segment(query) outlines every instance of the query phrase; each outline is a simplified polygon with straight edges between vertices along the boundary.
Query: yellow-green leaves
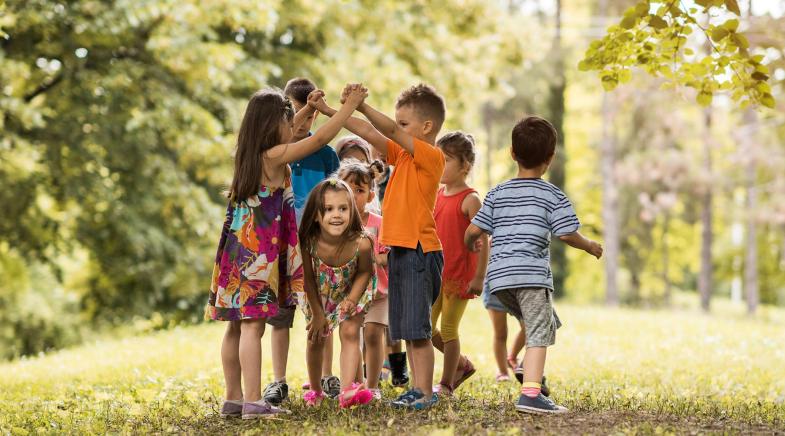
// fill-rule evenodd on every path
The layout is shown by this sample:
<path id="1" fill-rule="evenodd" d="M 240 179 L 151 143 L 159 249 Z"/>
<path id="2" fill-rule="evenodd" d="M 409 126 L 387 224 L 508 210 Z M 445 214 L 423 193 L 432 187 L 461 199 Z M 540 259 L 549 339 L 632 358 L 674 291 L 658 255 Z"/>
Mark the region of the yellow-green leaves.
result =
<path id="1" fill-rule="evenodd" d="M 732 98 L 741 105 L 753 104 L 774 107 L 774 99 L 768 89 L 769 71 L 763 63 L 763 55 L 749 53 L 750 45 L 746 36 L 738 31 L 740 10 L 736 0 L 694 0 L 695 7 L 685 8 L 683 3 L 660 0 L 640 0 L 635 6 L 626 10 L 619 24 L 610 26 L 604 38 L 592 42 L 578 66 L 581 71 L 597 71 L 603 86 L 607 91 L 628 80 L 631 68 L 641 68 L 651 75 L 665 78 L 676 86 L 687 86 L 697 90 L 696 101 L 703 106 L 710 104 L 716 92 L 729 91 Z M 696 56 L 696 52 L 704 50 L 702 42 L 686 38 L 695 31 L 704 34 L 711 52 L 708 56 Z M 705 23 L 706 13 L 711 18 Z"/>

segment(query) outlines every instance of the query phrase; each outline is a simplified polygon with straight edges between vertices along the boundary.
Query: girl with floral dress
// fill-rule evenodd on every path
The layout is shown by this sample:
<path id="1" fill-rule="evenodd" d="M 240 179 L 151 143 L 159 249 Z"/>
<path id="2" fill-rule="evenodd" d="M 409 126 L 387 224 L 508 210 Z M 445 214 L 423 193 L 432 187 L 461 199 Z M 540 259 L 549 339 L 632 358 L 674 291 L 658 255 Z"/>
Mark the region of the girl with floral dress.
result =
<path id="1" fill-rule="evenodd" d="M 373 242 L 364 231 L 362 221 L 354 200 L 351 188 L 341 180 L 331 178 L 320 183 L 311 191 L 304 211 L 299 235 L 302 246 L 304 277 L 304 291 L 298 295 L 298 301 L 304 310 L 307 322 L 308 338 L 306 353 L 310 390 L 303 395 L 308 406 L 318 406 L 326 396 L 321 387 L 320 379 L 325 339 L 338 325 L 341 344 L 340 361 L 340 373 L 341 391 L 338 404 L 343 408 L 369 403 L 374 397 L 364 384 L 353 382 L 361 358 L 359 337 L 366 307 L 373 299 L 376 291 L 376 280 Z"/>
<path id="2" fill-rule="evenodd" d="M 291 102 L 278 90 L 266 89 L 253 95 L 247 106 L 238 136 L 232 185 L 228 193 L 229 201 L 216 256 L 208 302 L 205 311 L 205 318 L 228 322 L 221 348 L 221 357 L 226 387 L 226 397 L 220 416 L 253 419 L 287 412 L 265 402 L 261 397 L 261 342 L 266 320 L 276 314 L 279 307 L 292 301 L 294 293 L 301 291 L 303 286 L 303 269 L 294 210 L 289 163 L 303 158 L 334 138 L 345 121 L 368 94 L 361 85 L 350 85 L 351 92 L 338 114 L 311 136 L 290 144 L 293 128 L 309 115 L 303 110 L 295 114 Z M 324 93 L 316 89 L 308 98 L 321 98 Z"/>

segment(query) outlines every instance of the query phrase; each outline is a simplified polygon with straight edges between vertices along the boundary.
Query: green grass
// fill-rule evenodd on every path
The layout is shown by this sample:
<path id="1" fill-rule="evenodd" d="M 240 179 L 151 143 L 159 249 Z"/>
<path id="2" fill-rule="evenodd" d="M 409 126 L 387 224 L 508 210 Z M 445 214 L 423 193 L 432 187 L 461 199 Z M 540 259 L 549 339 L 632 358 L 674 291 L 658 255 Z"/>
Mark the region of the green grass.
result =
<path id="1" fill-rule="evenodd" d="M 259 422 L 223 421 L 218 417 L 223 382 L 218 352 L 223 324 L 213 323 L 123 339 L 108 339 L 39 357 L 0 364 L 0 433 L 53 433 L 204 432 L 264 434 L 352 433 L 409 433 L 413 431 L 462 434 L 485 432 L 516 433 L 522 430 L 555 433 L 629 433 L 785 431 L 785 326 L 781 312 L 770 310 L 766 321 L 749 319 L 729 309 L 718 309 L 718 314 L 705 316 L 689 308 L 675 311 L 647 311 L 556 305 L 565 326 L 558 332 L 557 345 L 550 350 L 546 370 L 555 400 L 573 410 L 563 417 L 535 417 L 516 414 L 512 405 L 516 397 L 517 383 L 495 384 L 490 324 L 479 300 L 471 303 L 461 327 L 463 349 L 481 370 L 457 392 L 456 398 L 442 402 L 431 411 L 416 413 L 394 410 L 383 404 L 344 412 L 331 402 L 316 410 L 303 408 L 299 386 L 305 378 L 302 316 L 296 320 L 288 376 L 295 400 L 287 405 L 295 412 L 287 418 Z M 271 378 L 269 356 L 263 356 L 264 383 Z M 384 393 L 388 399 L 397 393 L 387 386 Z M 442 361 L 437 357 L 437 377 Z M 270 349 L 266 336 L 263 351 Z"/>

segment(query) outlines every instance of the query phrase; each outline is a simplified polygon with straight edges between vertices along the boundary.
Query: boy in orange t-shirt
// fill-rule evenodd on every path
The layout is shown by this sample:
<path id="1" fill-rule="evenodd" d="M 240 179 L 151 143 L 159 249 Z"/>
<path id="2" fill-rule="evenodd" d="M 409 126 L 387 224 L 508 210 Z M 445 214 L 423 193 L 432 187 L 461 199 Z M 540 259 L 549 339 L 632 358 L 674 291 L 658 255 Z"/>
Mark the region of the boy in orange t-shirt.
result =
<path id="1" fill-rule="evenodd" d="M 404 339 L 411 359 L 414 387 L 392 402 L 394 406 L 420 410 L 432 406 L 437 398 L 432 392 L 434 361 L 434 353 L 432 345 L 431 308 L 439 293 L 443 263 L 442 247 L 437 235 L 433 214 L 439 182 L 444 168 L 445 159 L 441 150 L 434 146 L 445 117 L 444 101 L 431 86 L 420 84 L 404 90 L 397 99 L 395 121 L 365 103 L 357 109 L 366 116 L 370 123 L 354 117 L 346 121 L 345 127 L 374 146 L 395 169 L 386 188 L 381 235 L 381 243 L 391 247 L 388 259 L 389 277 L 389 326 L 392 339 Z M 314 105 L 322 113 L 331 117 L 335 111 L 322 100 Z"/>

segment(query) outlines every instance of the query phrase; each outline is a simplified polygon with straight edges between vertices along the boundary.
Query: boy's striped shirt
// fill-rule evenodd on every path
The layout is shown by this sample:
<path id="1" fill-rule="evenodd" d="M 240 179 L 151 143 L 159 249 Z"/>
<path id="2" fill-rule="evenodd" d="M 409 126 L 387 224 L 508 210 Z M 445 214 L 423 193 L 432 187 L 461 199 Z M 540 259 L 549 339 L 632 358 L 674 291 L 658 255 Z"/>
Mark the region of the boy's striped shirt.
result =
<path id="1" fill-rule="evenodd" d="M 490 235 L 492 239 L 489 263 L 486 281 L 491 293 L 501 290 L 524 287 L 553 289 L 553 279 L 550 267 L 549 247 L 551 235 L 559 237 L 579 230 L 580 224 L 571 203 L 564 193 L 555 186 L 541 179 L 525 179 L 519 178 L 509 180 L 494 187 L 487 195 L 480 210 L 471 222 Z"/>

